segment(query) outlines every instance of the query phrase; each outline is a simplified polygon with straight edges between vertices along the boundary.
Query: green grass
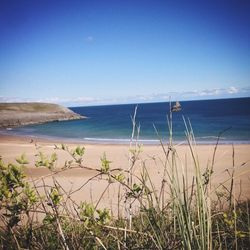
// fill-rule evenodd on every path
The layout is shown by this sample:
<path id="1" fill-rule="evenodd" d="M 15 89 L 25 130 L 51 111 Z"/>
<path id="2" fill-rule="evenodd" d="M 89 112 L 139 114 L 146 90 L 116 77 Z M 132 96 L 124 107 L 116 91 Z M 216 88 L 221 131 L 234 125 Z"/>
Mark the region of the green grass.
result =
<path id="1" fill-rule="evenodd" d="M 60 105 L 48 103 L 38 103 L 32 102 L 30 103 L 0 103 L 0 111 L 9 111 L 28 112 L 58 112 L 63 110 L 63 109 Z"/>

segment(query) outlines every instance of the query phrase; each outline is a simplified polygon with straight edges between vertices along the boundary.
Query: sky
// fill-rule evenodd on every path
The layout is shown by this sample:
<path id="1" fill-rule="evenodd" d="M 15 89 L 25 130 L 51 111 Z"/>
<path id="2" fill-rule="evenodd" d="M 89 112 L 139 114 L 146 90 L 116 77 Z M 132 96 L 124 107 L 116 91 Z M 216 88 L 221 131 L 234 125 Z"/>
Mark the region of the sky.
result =
<path id="1" fill-rule="evenodd" d="M 83 1 L 29 0 L 0 0 L 0 102 L 16 102 L 31 101 L 52 102 L 70 106 L 168 101 L 170 97 L 174 100 L 186 100 L 243 97 L 250 97 L 250 1 L 246 0 L 225 1 L 219 0 L 215 1 L 147 0 L 125 0 L 121 1 L 97 0 Z"/>

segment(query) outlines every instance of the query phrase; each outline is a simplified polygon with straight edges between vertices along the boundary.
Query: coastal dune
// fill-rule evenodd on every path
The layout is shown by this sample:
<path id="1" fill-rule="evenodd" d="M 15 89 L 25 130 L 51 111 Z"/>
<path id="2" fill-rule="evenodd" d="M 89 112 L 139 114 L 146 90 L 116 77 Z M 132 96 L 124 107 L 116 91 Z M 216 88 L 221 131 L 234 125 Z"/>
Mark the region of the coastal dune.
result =
<path id="1" fill-rule="evenodd" d="M 84 117 L 80 115 L 75 113 L 69 109 L 64 107 L 57 104 L 45 103 L 37 103 L 0 103 L 0 128 L 21 126 L 26 125 L 36 124 L 57 121 L 83 119 Z"/>

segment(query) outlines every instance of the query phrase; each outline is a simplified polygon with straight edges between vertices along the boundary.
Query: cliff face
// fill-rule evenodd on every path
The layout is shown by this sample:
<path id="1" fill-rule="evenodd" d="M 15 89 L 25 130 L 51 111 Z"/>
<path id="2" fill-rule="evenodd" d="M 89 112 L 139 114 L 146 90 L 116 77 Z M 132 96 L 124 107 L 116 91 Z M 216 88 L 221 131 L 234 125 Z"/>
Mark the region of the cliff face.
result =
<path id="1" fill-rule="evenodd" d="M 44 103 L 0 103 L 0 127 L 13 127 L 32 124 L 46 123 L 47 122 L 58 121 L 73 120 L 81 119 L 86 118 L 77 114 L 67 108 L 56 104 Z"/>

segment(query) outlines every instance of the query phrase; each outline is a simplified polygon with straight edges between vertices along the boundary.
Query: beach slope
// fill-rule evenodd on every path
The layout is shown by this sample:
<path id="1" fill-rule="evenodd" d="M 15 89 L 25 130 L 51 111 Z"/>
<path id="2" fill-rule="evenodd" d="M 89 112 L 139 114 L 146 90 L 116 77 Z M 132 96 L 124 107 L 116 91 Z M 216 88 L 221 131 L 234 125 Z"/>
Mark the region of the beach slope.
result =
<path id="1" fill-rule="evenodd" d="M 97 202 L 107 184 L 105 177 L 101 178 L 94 178 L 90 183 L 89 180 L 95 176 L 97 172 L 88 170 L 88 168 L 99 169 L 102 166 L 101 159 L 104 153 L 110 163 L 111 169 L 121 169 L 124 171 L 128 170 L 130 149 L 128 145 L 88 144 L 84 144 L 85 152 L 83 159 L 83 164 L 86 168 L 75 168 L 71 170 L 63 171 L 54 176 L 64 189 L 64 190 L 77 189 L 85 183 L 89 183 L 80 191 L 75 193 L 73 199 L 78 202 L 85 201 Z M 223 192 L 230 186 L 231 181 L 230 174 L 234 171 L 234 188 L 236 196 L 245 199 L 250 197 L 250 144 L 238 144 L 236 145 L 219 145 L 214 156 L 215 145 L 196 145 L 195 150 L 202 174 L 206 171 L 207 166 L 211 166 L 213 161 L 212 189 L 217 191 L 220 190 Z M 24 154 L 29 162 L 28 166 L 24 169 L 28 179 L 39 180 L 43 180 L 50 185 L 54 184 L 49 169 L 44 167 L 36 167 L 35 163 L 39 158 L 38 152 L 43 152 L 43 154 L 49 157 L 55 152 L 57 155 L 56 169 L 59 170 L 68 162 L 72 160 L 71 155 L 63 150 L 54 149 L 56 144 L 60 147 L 60 141 L 51 141 L 37 138 L 33 139 L 26 137 L 6 136 L 0 135 L 0 156 L 5 163 L 15 163 L 17 158 Z M 159 191 L 165 169 L 164 164 L 165 155 L 161 145 L 145 145 L 141 147 L 141 152 L 134 167 L 134 176 L 141 176 L 143 166 L 146 166 L 149 175 L 157 190 Z M 189 146 L 187 145 L 180 145 L 175 147 L 178 158 L 178 163 L 179 173 L 181 176 L 182 168 L 186 168 L 185 173 L 190 185 L 192 182 L 195 171 Z M 112 184 L 109 189 L 109 196 L 103 205 L 108 206 L 115 202 L 114 198 L 117 193 L 117 186 Z M 80 144 L 76 143 L 67 143 L 69 150 L 71 153 Z M 168 168 L 170 163 L 167 163 Z"/>

